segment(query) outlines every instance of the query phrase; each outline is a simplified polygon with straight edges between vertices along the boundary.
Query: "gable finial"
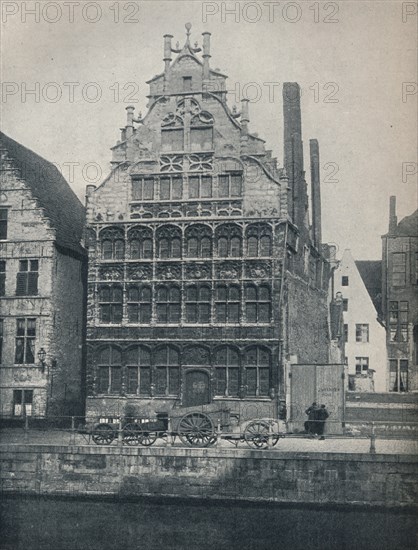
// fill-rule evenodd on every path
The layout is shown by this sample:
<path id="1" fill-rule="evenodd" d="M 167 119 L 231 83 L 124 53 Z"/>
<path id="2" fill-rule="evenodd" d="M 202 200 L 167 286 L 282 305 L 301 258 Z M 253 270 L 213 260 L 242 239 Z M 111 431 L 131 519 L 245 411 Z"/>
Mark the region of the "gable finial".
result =
<path id="1" fill-rule="evenodd" d="M 186 45 L 190 45 L 190 37 L 192 24 L 189 22 L 185 24 L 186 32 Z"/>

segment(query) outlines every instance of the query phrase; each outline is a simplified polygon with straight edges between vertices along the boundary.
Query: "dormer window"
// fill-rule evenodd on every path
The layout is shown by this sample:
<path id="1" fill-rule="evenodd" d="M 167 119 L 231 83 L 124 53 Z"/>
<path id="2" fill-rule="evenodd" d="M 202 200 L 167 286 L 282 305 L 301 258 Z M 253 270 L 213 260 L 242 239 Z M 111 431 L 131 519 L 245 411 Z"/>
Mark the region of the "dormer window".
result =
<path id="1" fill-rule="evenodd" d="M 190 76 L 184 76 L 183 79 L 183 92 L 187 92 L 192 91 L 192 77 Z"/>

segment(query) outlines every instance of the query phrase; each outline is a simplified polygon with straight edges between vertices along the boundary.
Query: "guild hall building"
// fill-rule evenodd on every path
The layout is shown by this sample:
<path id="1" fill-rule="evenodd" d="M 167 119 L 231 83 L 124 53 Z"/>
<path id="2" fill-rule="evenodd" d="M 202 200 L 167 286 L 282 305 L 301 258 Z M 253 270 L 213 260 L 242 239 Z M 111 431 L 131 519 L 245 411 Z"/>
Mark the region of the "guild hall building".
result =
<path id="1" fill-rule="evenodd" d="M 190 44 L 190 25 L 186 25 L 187 33 L 184 48 L 173 48 L 171 35 L 164 36 L 164 71 L 150 80 L 146 116 L 135 115 L 133 106 L 126 107 L 127 123 L 113 148 L 112 171 L 99 187 L 88 186 L 86 202 L 89 265 L 87 320 L 87 416 L 118 414 L 146 415 L 156 411 L 170 412 L 174 408 L 218 403 L 239 411 L 243 417 L 277 416 L 286 402 L 289 363 L 327 363 L 329 338 L 327 322 L 329 267 L 321 241 L 319 154 L 317 140 L 310 140 L 312 204 L 309 208 L 304 169 L 299 86 L 294 82 L 283 85 L 284 161 L 281 168 L 261 138 L 249 130 L 249 101 L 243 100 L 240 109 L 227 105 L 226 75 L 210 67 L 210 33 L 204 32 L 202 48 Z"/>

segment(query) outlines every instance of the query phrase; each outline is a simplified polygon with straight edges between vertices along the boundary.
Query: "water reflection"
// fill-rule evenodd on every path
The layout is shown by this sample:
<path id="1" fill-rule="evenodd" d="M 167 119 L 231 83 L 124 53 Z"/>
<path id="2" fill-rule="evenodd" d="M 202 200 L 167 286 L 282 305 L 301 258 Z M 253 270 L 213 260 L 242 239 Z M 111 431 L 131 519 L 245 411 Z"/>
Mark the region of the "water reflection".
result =
<path id="1" fill-rule="evenodd" d="M 7 497 L 1 501 L 0 550 L 117 550 L 121 549 L 162 550 L 251 550 L 255 549 L 284 550 L 386 550 L 409 550 L 415 547 L 415 517 L 412 512 L 385 510 L 348 509 L 328 510 L 311 507 L 291 507 L 260 505 L 243 503 L 214 503 L 144 500 L 135 502 L 30 498 L 15 498 Z"/>

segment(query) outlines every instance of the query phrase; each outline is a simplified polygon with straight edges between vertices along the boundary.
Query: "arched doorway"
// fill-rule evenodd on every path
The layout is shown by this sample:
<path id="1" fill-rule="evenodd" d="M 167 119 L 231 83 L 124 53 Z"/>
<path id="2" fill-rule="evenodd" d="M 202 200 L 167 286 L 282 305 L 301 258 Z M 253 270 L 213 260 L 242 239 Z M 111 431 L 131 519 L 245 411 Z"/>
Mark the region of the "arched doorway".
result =
<path id="1" fill-rule="evenodd" d="M 210 403 L 210 400 L 209 376 L 207 372 L 200 370 L 191 370 L 186 371 L 185 378 L 184 406 L 190 407 L 193 406 L 198 406 Z"/>

